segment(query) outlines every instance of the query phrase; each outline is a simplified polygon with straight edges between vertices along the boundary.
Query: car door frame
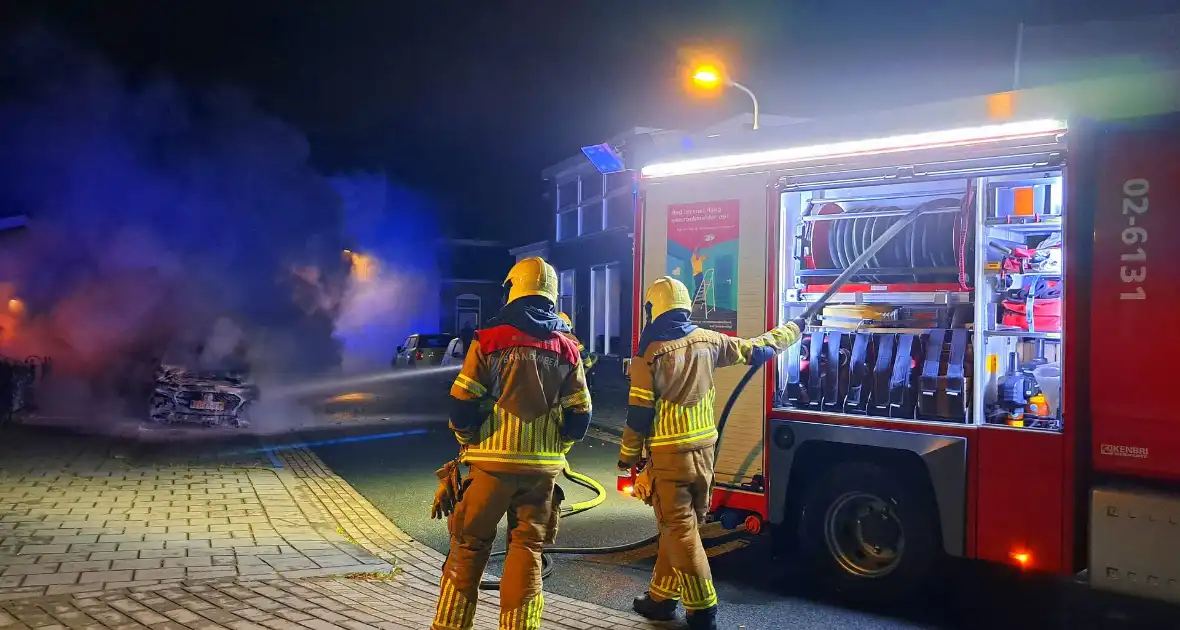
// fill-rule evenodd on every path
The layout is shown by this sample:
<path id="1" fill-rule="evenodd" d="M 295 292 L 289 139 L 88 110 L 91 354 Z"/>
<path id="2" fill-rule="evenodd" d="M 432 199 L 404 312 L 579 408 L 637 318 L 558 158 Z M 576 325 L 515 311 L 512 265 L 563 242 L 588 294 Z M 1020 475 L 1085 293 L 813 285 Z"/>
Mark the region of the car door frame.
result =
<path id="1" fill-rule="evenodd" d="M 412 334 L 407 337 L 402 350 L 397 355 L 397 361 L 399 366 L 412 367 L 413 363 L 411 358 L 416 349 L 419 338 L 419 334 Z"/>

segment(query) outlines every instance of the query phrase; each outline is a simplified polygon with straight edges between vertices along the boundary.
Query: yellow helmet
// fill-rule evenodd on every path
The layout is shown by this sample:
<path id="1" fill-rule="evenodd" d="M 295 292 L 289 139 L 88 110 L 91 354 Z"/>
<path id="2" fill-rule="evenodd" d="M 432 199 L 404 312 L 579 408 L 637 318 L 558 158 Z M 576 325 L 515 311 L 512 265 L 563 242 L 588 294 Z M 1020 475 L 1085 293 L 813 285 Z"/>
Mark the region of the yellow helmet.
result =
<path id="1" fill-rule="evenodd" d="M 509 287 L 508 303 L 527 296 L 541 296 L 556 304 L 558 296 L 558 279 L 554 268 L 539 257 L 532 257 L 518 261 L 510 270 L 504 282 L 505 287 Z"/>
<path id="2" fill-rule="evenodd" d="M 559 312 L 558 315 L 561 320 L 568 326 L 572 329 L 572 322 L 570 318 L 567 314 L 563 312 Z"/>
<path id="3" fill-rule="evenodd" d="M 682 282 L 669 276 L 663 276 L 655 281 L 647 290 L 645 294 L 646 307 L 649 311 L 649 315 L 652 321 L 670 310 L 682 309 L 691 311 L 692 305 L 688 289 Z"/>

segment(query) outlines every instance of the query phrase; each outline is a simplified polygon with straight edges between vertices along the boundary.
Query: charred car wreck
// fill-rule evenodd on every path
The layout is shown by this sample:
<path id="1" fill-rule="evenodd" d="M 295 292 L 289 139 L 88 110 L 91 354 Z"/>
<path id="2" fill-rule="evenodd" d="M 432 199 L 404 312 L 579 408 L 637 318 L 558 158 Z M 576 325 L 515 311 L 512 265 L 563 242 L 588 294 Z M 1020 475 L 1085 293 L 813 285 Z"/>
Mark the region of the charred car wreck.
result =
<path id="1" fill-rule="evenodd" d="M 159 423 L 182 423 L 241 428 L 249 427 L 250 408 L 259 398 L 259 390 L 243 373 L 223 371 L 196 371 L 177 366 L 163 366 L 158 373 L 155 388 L 150 401 L 150 420 Z"/>

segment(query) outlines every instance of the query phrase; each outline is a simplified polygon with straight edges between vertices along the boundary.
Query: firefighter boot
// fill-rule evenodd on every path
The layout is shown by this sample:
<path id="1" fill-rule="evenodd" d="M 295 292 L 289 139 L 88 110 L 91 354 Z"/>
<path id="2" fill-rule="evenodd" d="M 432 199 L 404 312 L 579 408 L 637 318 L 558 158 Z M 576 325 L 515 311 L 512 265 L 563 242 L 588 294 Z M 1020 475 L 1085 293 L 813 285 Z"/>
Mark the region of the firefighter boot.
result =
<path id="1" fill-rule="evenodd" d="M 717 615 L 718 609 L 716 605 L 708 608 L 696 611 L 689 612 L 686 616 L 687 623 L 689 630 L 718 630 L 717 619 Z"/>
<path id="2" fill-rule="evenodd" d="M 635 598 L 633 602 L 633 609 L 642 616 L 650 620 L 657 621 L 669 621 L 675 619 L 678 604 L 678 600 L 670 599 L 657 601 L 652 599 L 647 592 L 643 596 Z"/>

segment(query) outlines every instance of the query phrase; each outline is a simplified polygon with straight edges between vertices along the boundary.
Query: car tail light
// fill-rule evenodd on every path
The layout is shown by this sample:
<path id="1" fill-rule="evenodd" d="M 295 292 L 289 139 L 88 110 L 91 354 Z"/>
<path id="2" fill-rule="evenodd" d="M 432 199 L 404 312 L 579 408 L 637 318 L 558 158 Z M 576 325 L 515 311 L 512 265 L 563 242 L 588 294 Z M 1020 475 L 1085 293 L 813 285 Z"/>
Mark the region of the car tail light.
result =
<path id="1" fill-rule="evenodd" d="M 424 359 L 424 355 L 422 351 L 420 349 L 416 354 L 416 360 L 420 361 Z"/>

